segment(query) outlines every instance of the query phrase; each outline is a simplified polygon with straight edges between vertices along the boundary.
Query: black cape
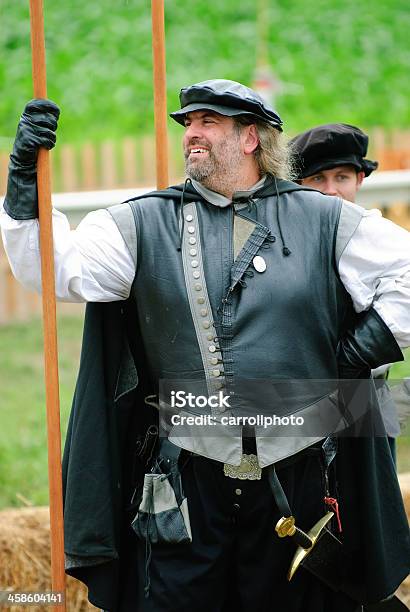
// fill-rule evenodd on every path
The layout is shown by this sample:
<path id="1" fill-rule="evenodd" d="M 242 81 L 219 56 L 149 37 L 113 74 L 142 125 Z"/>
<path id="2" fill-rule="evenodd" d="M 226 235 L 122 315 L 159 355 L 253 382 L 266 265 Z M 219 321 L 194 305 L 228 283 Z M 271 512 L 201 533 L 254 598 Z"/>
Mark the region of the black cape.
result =
<path id="1" fill-rule="evenodd" d="M 144 368 L 144 351 L 138 332 L 135 305 L 128 300 L 121 302 L 87 304 L 80 367 L 67 433 L 63 460 L 64 519 L 67 573 L 84 582 L 89 590 L 89 600 L 97 607 L 113 611 L 118 609 L 119 594 L 126 588 L 124 581 L 135 558 L 137 541 L 129 525 L 136 511 L 130 502 L 135 487 L 141 486 L 146 466 L 135 455 L 149 427 L 157 423 L 156 411 L 144 402 L 144 397 L 155 391 Z M 364 587 L 366 601 L 376 602 L 391 594 L 409 573 L 410 545 L 408 525 L 387 437 L 372 438 L 341 438 L 337 460 L 337 475 L 344 542 L 352 564 L 352 572 Z M 168 192 L 170 198 L 180 194 L 183 188 L 178 186 Z M 183 196 L 199 199 L 197 192 Z M 283 181 L 281 191 L 287 190 Z"/>

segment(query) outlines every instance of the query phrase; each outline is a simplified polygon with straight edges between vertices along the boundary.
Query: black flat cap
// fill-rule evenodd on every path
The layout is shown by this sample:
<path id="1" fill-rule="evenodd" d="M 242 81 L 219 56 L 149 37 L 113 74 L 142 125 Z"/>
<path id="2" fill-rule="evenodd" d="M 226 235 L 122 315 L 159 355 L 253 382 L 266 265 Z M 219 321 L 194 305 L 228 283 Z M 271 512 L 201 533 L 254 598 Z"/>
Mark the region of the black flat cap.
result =
<path id="1" fill-rule="evenodd" d="M 186 113 L 198 110 L 208 109 L 227 116 L 244 115 L 251 115 L 268 123 L 280 131 L 283 123 L 279 116 L 263 99 L 260 95 L 251 89 L 235 81 L 218 79 L 214 79 L 195 84 L 181 89 L 179 98 L 180 98 L 181 109 L 169 114 L 173 119 L 183 125 Z"/>
<path id="2" fill-rule="evenodd" d="M 348 124 L 339 123 L 319 126 L 302 133 L 293 138 L 289 144 L 295 157 L 298 179 L 302 179 L 324 170 L 343 165 L 352 165 L 367 176 L 379 166 L 377 162 L 365 159 L 368 146 L 368 137 L 363 131 L 356 127 Z"/>

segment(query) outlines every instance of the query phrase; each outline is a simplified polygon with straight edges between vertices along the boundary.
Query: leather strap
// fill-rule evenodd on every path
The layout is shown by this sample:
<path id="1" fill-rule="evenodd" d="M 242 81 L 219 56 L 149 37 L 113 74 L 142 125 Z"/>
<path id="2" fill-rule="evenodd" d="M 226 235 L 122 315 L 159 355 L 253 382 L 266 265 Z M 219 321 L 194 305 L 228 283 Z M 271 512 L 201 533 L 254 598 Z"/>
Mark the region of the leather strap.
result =
<path id="1" fill-rule="evenodd" d="M 278 507 L 279 511 L 283 518 L 291 518 L 294 520 L 287 498 L 275 470 L 275 465 L 268 466 L 268 473 L 269 483 L 276 503 Z M 296 544 L 306 549 L 310 548 L 312 544 L 312 540 L 300 529 L 294 525 L 294 532 L 292 535 L 288 534 L 293 539 Z"/>

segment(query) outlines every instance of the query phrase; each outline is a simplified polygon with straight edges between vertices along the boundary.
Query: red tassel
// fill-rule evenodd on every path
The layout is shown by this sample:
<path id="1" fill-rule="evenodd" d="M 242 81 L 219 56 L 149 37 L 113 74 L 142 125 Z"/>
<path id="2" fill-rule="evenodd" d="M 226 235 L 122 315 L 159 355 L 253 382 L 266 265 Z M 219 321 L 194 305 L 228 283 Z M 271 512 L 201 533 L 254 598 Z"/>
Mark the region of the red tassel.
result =
<path id="1" fill-rule="evenodd" d="M 330 507 L 335 514 L 337 520 L 339 533 L 341 533 L 342 529 L 340 517 L 338 503 L 336 498 L 329 497 L 325 497 L 324 499 L 325 503 L 326 504 Z"/>

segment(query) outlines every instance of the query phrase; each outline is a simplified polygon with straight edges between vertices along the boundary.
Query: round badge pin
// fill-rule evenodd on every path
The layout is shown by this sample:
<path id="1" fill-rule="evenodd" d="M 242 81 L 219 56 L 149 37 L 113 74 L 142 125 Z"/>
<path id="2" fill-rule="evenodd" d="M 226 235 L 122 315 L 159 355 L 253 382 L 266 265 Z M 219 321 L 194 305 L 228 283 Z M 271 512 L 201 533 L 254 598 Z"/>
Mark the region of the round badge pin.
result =
<path id="1" fill-rule="evenodd" d="M 260 273 L 262 273 L 266 271 L 267 267 L 265 259 L 261 256 L 255 256 L 253 259 L 253 265 L 256 271 Z"/>

